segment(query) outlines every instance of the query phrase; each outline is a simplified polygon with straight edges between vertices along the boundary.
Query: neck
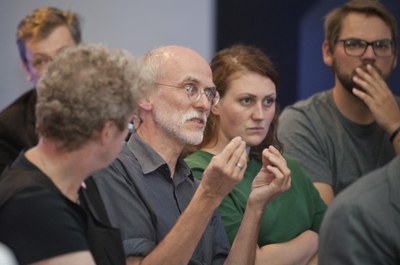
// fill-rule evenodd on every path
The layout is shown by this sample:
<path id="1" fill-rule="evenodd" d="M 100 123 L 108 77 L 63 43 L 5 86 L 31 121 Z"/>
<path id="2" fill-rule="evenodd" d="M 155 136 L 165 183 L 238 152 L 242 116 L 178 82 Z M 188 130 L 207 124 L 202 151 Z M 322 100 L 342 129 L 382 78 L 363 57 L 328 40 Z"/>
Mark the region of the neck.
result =
<path id="1" fill-rule="evenodd" d="M 164 160 L 168 165 L 170 169 L 171 173 L 171 178 L 173 178 L 177 161 L 185 145 L 158 128 L 154 127 L 148 126 L 148 124 L 143 123 L 137 131 L 138 134 L 144 142 L 153 148 Z"/>
<path id="2" fill-rule="evenodd" d="M 53 144 L 44 144 L 42 139 L 39 144 L 35 147 L 27 151 L 25 155 L 28 160 L 37 167 L 48 177 L 49 177 L 56 186 L 61 192 L 61 193 L 72 201 L 77 203 L 78 195 L 78 191 L 83 180 L 92 173 L 85 170 L 85 167 L 82 161 L 85 161 L 84 156 L 77 156 L 71 152 L 58 152 Z"/>
<path id="3" fill-rule="evenodd" d="M 366 104 L 359 98 L 355 95 L 346 90 L 341 86 L 336 86 L 333 90 L 333 96 L 334 102 L 341 114 L 351 121 L 358 124 L 369 124 L 374 122 L 374 117 Z"/>
<path id="4" fill-rule="evenodd" d="M 207 145 L 201 148 L 202 151 L 205 151 L 214 155 L 216 155 L 222 152 L 226 145 L 224 145 L 220 143 L 217 142 L 214 146 L 214 144 Z"/>
<path id="5" fill-rule="evenodd" d="M 202 151 L 205 151 L 210 153 L 214 155 L 216 155 L 222 152 L 232 139 L 227 139 L 225 135 L 220 132 L 219 135 L 218 139 L 212 139 L 209 144 L 201 148 Z M 247 157 L 249 154 L 250 150 L 250 146 L 246 146 Z"/>

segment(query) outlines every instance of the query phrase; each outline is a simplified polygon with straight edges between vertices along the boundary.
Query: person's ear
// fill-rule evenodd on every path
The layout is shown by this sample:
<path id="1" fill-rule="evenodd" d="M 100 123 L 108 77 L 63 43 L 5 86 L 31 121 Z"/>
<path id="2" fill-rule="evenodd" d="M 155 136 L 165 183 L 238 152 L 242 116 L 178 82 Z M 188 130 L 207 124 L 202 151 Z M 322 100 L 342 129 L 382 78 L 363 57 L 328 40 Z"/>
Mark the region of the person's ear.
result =
<path id="1" fill-rule="evenodd" d="M 212 106 L 211 109 L 212 114 L 218 116 L 221 110 L 220 107 L 219 103 L 217 104 Z"/>
<path id="2" fill-rule="evenodd" d="M 392 70 L 394 70 L 396 68 L 397 64 L 397 56 L 395 56 L 392 66 Z"/>
<path id="3" fill-rule="evenodd" d="M 333 63 L 333 58 L 332 53 L 329 47 L 329 43 L 325 40 L 322 45 L 322 50 L 323 60 L 324 62 L 328 67 L 332 67 Z"/>
<path id="4" fill-rule="evenodd" d="M 142 109 L 148 111 L 152 109 L 153 107 L 153 103 L 152 103 L 150 98 L 147 95 L 146 97 L 140 100 L 139 99 L 138 106 Z"/>

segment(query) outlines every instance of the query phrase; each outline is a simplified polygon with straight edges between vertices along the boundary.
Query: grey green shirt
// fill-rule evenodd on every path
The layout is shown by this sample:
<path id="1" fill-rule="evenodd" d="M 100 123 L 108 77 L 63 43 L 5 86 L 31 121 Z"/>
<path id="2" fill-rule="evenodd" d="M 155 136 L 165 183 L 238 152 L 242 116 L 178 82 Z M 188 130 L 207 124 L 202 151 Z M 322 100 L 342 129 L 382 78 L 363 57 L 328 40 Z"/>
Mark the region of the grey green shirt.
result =
<path id="1" fill-rule="evenodd" d="M 314 182 L 321 182 L 331 184 L 336 194 L 365 174 L 388 163 L 395 155 L 394 147 L 389 140 L 389 136 L 375 123 L 367 125 L 360 125 L 352 122 L 344 117 L 338 110 L 333 101 L 332 90 L 328 90 L 314 95 L 308 99 L 300 101 L 295 104 L 284 109 L 279 121 L 278 135 L 284 146 L 285 153 L 298 158 L 302 166 Z"/>

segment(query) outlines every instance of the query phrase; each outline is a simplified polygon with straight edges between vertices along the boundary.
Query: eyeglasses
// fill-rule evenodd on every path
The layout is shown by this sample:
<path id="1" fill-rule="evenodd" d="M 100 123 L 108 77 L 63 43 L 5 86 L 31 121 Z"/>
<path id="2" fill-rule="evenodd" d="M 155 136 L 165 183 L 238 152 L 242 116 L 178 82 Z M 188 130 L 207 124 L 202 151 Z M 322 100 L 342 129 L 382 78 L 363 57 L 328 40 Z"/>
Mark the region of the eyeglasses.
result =
<path id="1" fill-rule="evenodd" d="M 335 42 L 338 43 L 343 43 L 345 53 L 349 56 L 358 57 L 362 56 L 365 52 L 367 50 L 368 46 L 372 46 L 374 53 L 377 57 L 391 57 L 394 53 L 394 41 L 390 39 L 385 39 L 377 40 L 372 42 L 368 42 L 364 40 L 358 39 L 342 39 Z"/>
<path id="2" fill-rule="evenodd" d="M 199 88 L 199 87 L 194 84 L 187 84 L 180 86 L 171 85 L 159 83 L 154 83 L 157 85 L 176 88 L 183 89 L 186 91 L 188 98 L 191 102 L 198 102 L 203 94 L 205 95 L 208 100 L 213 106 L 217 104 L 218 104 L 219 100 L 220 100 L 220 96 L 218 92 L 215 87 L 210 87 L 204 88 L 204 90 Z"/>

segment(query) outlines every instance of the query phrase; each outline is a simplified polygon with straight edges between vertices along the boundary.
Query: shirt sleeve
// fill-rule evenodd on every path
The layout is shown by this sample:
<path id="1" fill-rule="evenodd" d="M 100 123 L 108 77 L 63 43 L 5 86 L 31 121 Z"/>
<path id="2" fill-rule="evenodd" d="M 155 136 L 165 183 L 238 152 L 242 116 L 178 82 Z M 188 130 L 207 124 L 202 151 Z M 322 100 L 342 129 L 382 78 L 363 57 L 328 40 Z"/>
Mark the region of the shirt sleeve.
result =
<path id="1" fill-rule="evenodd" d="M 85 235 L 85 220 L 73 208 L 72 201 L 71 205 L 58 195 L 44 189 L 35 187 L 26 189 L 18 193 L 3 206 L 0 212 L 0 240 L 11 248 L 15 254 L 20 264 L 26 264 L 73 252 L 89 250 Z"/>
<path id="2" fill-rule="evenodd" d="M 156 232 L 152 223 L 153 218 L 150 212 L 148 211 L 144 201 L 140 197 L 140 193 L 133 182 L 132 178 L 128 174 L 142 174 L 138 165 L 129 164 L 131 165 L 128 173 L 120 161 L 116 160 L 112 165 L 103 170 L 98 172 L 93 176 L 103 201 L 112 226 L 116 227 L 120 229 L 123 242 L 124 251 L 126 257 L 133 256 L 145 256 L 155 248 L 157 240 Z M 132 168 L 136 166 L 139 168 Z"/>

